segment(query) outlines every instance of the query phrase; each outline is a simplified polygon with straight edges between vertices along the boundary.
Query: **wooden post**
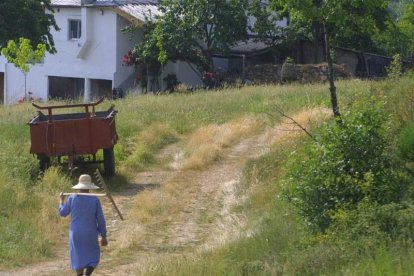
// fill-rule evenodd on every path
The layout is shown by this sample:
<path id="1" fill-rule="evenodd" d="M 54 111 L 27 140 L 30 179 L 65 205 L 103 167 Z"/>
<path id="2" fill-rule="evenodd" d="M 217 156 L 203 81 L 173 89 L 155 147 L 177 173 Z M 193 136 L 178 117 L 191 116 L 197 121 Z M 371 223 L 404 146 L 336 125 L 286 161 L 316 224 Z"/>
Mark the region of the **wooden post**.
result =
<path id="1" fill-rule="evenodd" d="M 105 183 L 104 180 L 99 171 L 97 168 L 94 174 L 97 179 L 97 183 L 104 189 L 107 196 L 111 202 L 113 206 L 117 212 L 122 221 L 124 219 L 121 213 L 111 195 L 108 188 Z"/>

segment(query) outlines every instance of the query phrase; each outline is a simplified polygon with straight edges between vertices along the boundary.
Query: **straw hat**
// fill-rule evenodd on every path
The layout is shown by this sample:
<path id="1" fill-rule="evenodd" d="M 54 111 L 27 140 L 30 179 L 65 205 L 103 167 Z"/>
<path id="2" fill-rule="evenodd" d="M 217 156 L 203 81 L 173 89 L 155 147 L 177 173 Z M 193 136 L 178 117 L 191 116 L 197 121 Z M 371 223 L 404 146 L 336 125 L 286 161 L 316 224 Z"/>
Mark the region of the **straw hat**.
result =
<path id="1" fill-rule="evenodd" d="M 97 186 L 93 183 L 92 182 L 91 176 L 87 174 L 82 174 L 79 178 L 79 183 L 72 187 L 72 189 L 98 189 L 101 188 Z"/>

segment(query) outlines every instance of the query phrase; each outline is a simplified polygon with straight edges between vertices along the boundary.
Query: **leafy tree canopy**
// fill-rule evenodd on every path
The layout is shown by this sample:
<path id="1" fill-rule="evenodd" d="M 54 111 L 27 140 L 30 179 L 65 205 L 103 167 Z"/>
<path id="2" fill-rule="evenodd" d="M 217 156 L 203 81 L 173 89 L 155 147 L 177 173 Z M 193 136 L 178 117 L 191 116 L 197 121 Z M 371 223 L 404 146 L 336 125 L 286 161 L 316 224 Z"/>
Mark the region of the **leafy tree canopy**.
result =
<path id="1" fill-rule="evenodd" d="M 414 2 L 412 1 L 399 2 L 397 8 L 391 9 L 394 21 L 388 22 L 387 27 L 383 32 L 379 32 L 373 37 L 381 54 L 392 56 L 399 53 L 404 58 L 413 58 L 414 54 L 414 39 L 413 35 L 414 31 Z M 397 5 L 395 2 L 393 6 Z"/>
<path id="2" fill-rule="evenodd" d="M 35 47 L 39 44 L 44 44 L 49 52 L 56 52 L 52 35 L 50 33 L 51 28 L 59 30 L 53 15 L 53 10 L 50 4 L 50 0 L 0 0 L 0 48 L 4 47 L 10 39 L 17 41 L 21 36 L 29 39 L 33 47 Z"/>
<path id="3" fill-rule="evenodd" d="M 8 62 L 12 63 L 24 73 L 28 73 L 30 69 L 28 64 L 35 64 L 39 62 L 44 58 L 46 50 L 46 44 L 38 44 L 36 48 L 37 49 L 33 49 L 30 43 L 30 40 L 25 38 L 20 38 L 18 44 L 15 43 L 14 40 L 9 40 L 7 46 L 1 50 L 1 53 L 7 58 Z"/>
<path id="4" fill-rule="evenodd" d="M 305 0 L 301 1 L 289 0 L 271 0 L 272 6 L 276 11 L 283 12 L 289 15 L 291 25 L 290 29 L 312 39 L 321 35 L 324 26 L 330 37 L 330 41 L 335 45 L 352 48 L 360 50 L 372 50 L 375 46 L 371 38 L 377 29 L 384 29 L 389 18 L 389 0 L 332 0 L 328 1 L 320 0 Z"/>
<path id="5" fill-rule="evenodd" d="M 358 35 L 368 33 L 373 29 L 385 27 L 385 21 L 388 17 L 388 10 L 389 0 L 303 0 L 299 1 L 295 0 L 270 0 L 273 9 L 277 12 L 287 14 L 293 27 L 290 31 L 292 32 L 302 29 L 317 36 L 323 33 L 327 64 L 328 62 L 331 102 L 334 115 L 338 118 L 340 117 L 339 107 L 337 101 L 336 88 L 334 84 L 333 67 L 333 62 L 330 43 L 343 39 L 347 39 L 344 41 L 351 41 Z M 358 38 L 354 42 L 365 43 L 364 39 Z M 338 45 L 345 46 L 344 42 Z M 362 49 L 361 46 L 356 48 Z"/>
<path id="6" fill-rule="evenodd" d="M 159 8 L 163 13 L 154 23 L 147 22 L 143 42 L 137 45 L 132 52 L 133 56 L 132 61 L 135 62 L 158 63 L 163 64 L 169 61 L 181 60 L 193 63 L 198 67 L 193 70 L 201 75 L 205 72 L 214 72 L 213 59 L 213 53 L 224 53 L 234 44 L 247 38 L 247 12 L 248 0 L 231 0 L 227 1 L 217 0 L 165 0 L 160 1 Z"/>

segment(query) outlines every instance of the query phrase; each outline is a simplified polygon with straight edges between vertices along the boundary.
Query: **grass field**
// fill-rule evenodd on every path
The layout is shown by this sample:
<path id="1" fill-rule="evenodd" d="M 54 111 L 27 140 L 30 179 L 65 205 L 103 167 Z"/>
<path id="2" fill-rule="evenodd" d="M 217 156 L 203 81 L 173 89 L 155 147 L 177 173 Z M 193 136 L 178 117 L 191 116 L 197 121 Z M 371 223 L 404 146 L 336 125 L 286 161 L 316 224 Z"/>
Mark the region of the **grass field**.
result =
<path id="1" fill-rule="evenodd" d="M 249 161 L 243 176 L 243 185 L 239 192 L 249 199 L 231 211 L 245 213 L 250 227 L 255 229 L 254 235 L 204 253 L 168 258 L 162 262 L 151 264 L 145 273 L 149 275 L 357 275 L 410 275 L 414 274 L 413 261 L 413 248 L 411 244 L 390 246 L 385 244 L 376 251 L 360 254 L 357 247 L 343 248 L 314 238 L 289 204 L 279 199 L 278 195 L 283 184 L 290 157 L 296 151 L 306 146 L 309 140 L 305 135 L 294 138 L 277 141 L 271 152 L 255 160 Z M 303 85 L 294 84 L 279 86 L 254 86 L 218 91 L 208 91 L 186 94 L 128 96 L 115 102 L 117 112 L 117 128 L 120 139 L 115 149 L 118 176 L 107 181 L 113 189 L 122 190 L 135 173 L 157 165 L 154 156 L 168 144 L 186 142 L 187 169 L 196 169 L 213 163 L 219 158 L 221 149 L 243 137 L 247 137 L 281 121 L 281 115 L 276 111 L 276 107 L 283 109 L 287 114 L 293 114 L 305 109 L 330 107 L 329 91 L 326 84 Z M 0 137 L 2 144 L 0 155 L 0 267 L 11 268 L 53 257 L 57 240 L 67 232 L 67 223 L 62 223 L 56 212 L 58 192 L 70 188 L 76 177 L 70 178 L 64 169 L 53 167 L 46 172 L 43 178 L 38 177 L 37 159 L 29 153 L 30 142 L 28 120 L 36 114 L 36 109 L 27 103 L 0 108 Z M 385 96 L 388 100 L 388 109 L 394 116 L 396 126 L 410 118 L 414 87 L 414 77 L 406 77 L 396 82 L 391 80 L 377 81 L 350 80 L 337 82 L 340 109 L 345 110 L 362 95 Z M 233 131 L 216 139 L 217 135 L 230 127 Z M 144 214 L 150 221 L 159 212 Z M 105 109 L 114 102 L 106 101 L 100 108 Z"/>

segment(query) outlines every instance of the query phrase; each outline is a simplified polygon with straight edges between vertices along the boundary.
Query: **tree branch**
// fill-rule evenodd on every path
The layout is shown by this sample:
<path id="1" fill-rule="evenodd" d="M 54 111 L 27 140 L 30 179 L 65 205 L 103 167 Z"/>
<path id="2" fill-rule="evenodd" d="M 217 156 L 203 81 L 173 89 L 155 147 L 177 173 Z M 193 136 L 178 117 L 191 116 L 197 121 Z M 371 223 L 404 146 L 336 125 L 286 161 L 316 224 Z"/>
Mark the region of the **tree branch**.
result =
<path id="1" fill-rule="evenodd" d="M 294 119 L 285 113 L 280 107 L 276 106 L 275 105 L 276 110 L 281 116 L 286 118 L 290 120 L 293 124 L 297 126 L 303 131 L 313 140 L 316 142 L 317 141 L 313 135 L 304 127 Z M 273 117 L 273 115 L 269 113 L 266 113 L 269 115 Z"/>

